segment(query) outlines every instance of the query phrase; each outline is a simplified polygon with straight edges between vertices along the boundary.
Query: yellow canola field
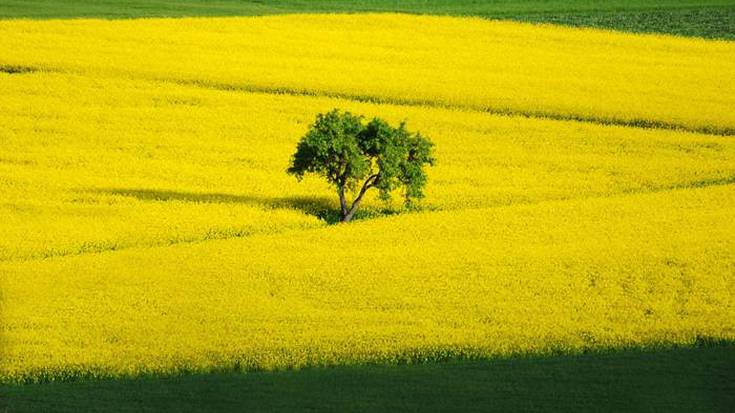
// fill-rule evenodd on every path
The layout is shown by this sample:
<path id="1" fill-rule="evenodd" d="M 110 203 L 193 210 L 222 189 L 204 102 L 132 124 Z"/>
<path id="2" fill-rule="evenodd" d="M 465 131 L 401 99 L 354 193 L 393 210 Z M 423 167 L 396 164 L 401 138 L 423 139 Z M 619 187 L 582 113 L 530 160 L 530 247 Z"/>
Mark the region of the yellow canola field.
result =
<path id="1" fill-rule="evenodd" d="M 556 118 L 575 118 L 606 122 L 665 126 L 735 135 L 735 46 L 732 42 L 617 33 L 607 31 L 460 18 L 379 14 L 353 15 L 296 15 L 241 18 L 37 21 L 33 20 L 0 21 L 0 66 L 14 66 L 94 74 L 103 73 L 204 84 L 209 86 L 347 96 L 354 99 L 442 105 Z"/>
<path id="2" fill-rule="evenodd" d="M 735 141 L 723 135 L 735 129 L 733 43 L 452 18 L 387 15 L 331 15 L 212 19 L 0 21 L 0 382 L 65 378 L 70 376 L 289 367 L 374 361 L 422 360 L 694 342 L 700 338 L 735 339 Z M 317 114 L 335 107 L 407 124 L 435 141 L 437 158 L 419 212 L 387 215 L 375 198 L 366 200 L 366 219 L 347 225 L 329 225 L 322 218 L 337 206 L 334 190 L 315 177 L 300 183 L 284 173 L 297 142 Z M 500 116 L 489 111 L 533 116 Z"/>
<path id="3" fill-rule="evenodd" d="M 3 350 L 0 380 L 30 380 L 86 375 L 118 375 L 239 368 L 276 368 L 371 361 L 426 360 L 456 356 L 474 357 L 664 343 L 692 343 L 700 337 L 735 340 L 735 237 L 735 193 L 730 185 L 705 188 L 473 210 L 412 214 L 331 227 L 246 238 L 25 262 L 0 262 L 3 291 Z"/>
<path id="4" fill-rule="evenodd" d="M 0 260 L 27 259 L 244 236 L 326 225 L 316 216 L 337 207 L 335 191 L 316 177 L 300 183 L 284 173 L 297 142 L 317 113 L 338 107 L 372 116 L 384 116 L 395 122 L 406 118 L 410 127 L 424 132 L 436 142 L 438 165 L 431 169 L 424 209 L 455 210 L 697 186 L 735 181 L 735 141 L 722 137 L 662 130 L 610 127 L 587 123 L 506 117 L 437 108 L 368 104 L 328 98 L 220 91 L 168 83 L 70 75 L 32 73 L 0 76 L 4 93 L 0 94 L 0 166 L 1 194 Z M 367 207 L 377 211 L 383 205 L 371 199 Z"/>

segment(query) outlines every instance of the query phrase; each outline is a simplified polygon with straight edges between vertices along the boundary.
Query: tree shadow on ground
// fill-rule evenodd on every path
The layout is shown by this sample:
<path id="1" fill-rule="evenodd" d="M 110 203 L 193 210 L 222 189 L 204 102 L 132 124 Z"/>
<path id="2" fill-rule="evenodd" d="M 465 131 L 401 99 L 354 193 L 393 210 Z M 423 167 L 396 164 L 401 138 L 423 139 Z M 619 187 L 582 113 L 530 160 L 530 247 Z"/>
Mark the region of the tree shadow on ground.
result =
<path id="1" fill-rule="evenodd" d="M 269 209 L 292 209 L 301 211 L 306 214 L 314 216 L 330 225 L 340 222 L 340 213 L 336 198 L 332 199 L 325 197 L 309 196 L 270 197 L 251 195 L 239 195 L 223 193 L 204 193 L 138 188 L 96 188 L 83 191 L 90 193 L 122 196 L 135 198 L 144 201 L 157 201 L 161 202 L 172 201 L 200 203 L 229 203 L 244 204 Z M 399 211 L 387 208 L 364 207 L 356 213 L 354 220 L 365 219 L 395 214 Z"/>
<path id="2" fill-rule="evenodd" d="M 500 359 L 414 364 L 351 366 L 270 372 L 238 372 L 116 379 L 80 379 L 70 382 L 0 386 L 0 410 L 6 412 L 56 411 L 63 412 L 104 411 L 127 412 L 160 411 L 191 412 L 208 411 L 313 412 L 459 411 L 467 412 L 510 411 L 532 412 L 551 411 L 648 411 L 652 412 L 735 411 L 735 343 L 720 342 L 697 347 L 685 347 L 651 350 L 629 350 L 543 357 L 519 357 Z"/>
<path id="3" fill-rule="evenodd" d="M 11 75 L 18 74 L 24 74 L 36 72 L 39 70 L 33 67 L 28 66 L 12 65 L 0 65 L 0 73 L 11 74 Z"/>

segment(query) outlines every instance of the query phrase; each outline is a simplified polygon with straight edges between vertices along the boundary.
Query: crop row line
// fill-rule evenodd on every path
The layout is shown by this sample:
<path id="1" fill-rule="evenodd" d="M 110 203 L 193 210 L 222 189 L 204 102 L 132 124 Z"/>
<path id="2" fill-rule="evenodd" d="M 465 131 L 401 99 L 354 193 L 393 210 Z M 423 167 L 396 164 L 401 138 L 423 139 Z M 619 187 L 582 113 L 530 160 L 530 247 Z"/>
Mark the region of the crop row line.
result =
<path id="1" fill-rule="evenodd" d="M 628 119 L 558 113 L 554 112 L 533 110 L 519 110 L 492 106 L 458 105 L 426 99 L 416 99 L 384 97 L 373 95 L 355 94 L 308 89 L 251 85 L 241 85 L 200 80 L 187 80 L 162 78 L 157 80 L 182 85 L 206 88 L 215 90 L 280 95 L 333 98 L 365 103 L 415 107 L 420 106 L 452 110 L 457 110 L 486 113 L 491 115 L 580 122 L 611 126 L 619 126 L 636 128 L 669 130 L 721 136 L 735 136 L 735 128 L 709 126 L 695 127 L 669 122 L 646 119 Z"/>
<path id="2" fill-rule="evenodd" d="M 694 127 L 672 122 L 639 118 L 631 119 L 573 114 L 568 114 L 539 110 L 522 110 L 486 105 L 462 105 L 447 103 L 429 99 L 417 99 L 388 97 L 366 94 L 358 94 L 321 90 L 247 84 L 235 84 L 197 79 L 180 79 L 141 75 L 133 72 L 134 78 L 143 80 L 170 83 L 221 91 L 255 93 L 263 94 L 330 98 L 348 100 L 354 102 L 414 107 L 420 106 L 443 109 L 485 113 L 498 116 L 518 117 L 564 121 L 570 121 L 610 126 L 618 126 L 636 128 L 669 130 L 720 136 L 735 136 L 735 128 L 729 127 L 704 126 Z M 31 75 L 35 73 L 50 73 L 84 75 L 89 74 L 81 69 L 64 69 L 56 67 L 35 67 L 24 65 L 0 65 L 0 72 L 15 75 Z M 123 75 L 117 71 L 108 71 L 108 75 Z"/>
<path id="3" fill-rule="evenodd" d="M 206 232 L 203 236 L 144 245 L 122 246 L 111 244 L 85 247 L 79 251 L 71 252 L 47 251 L 43 253 L 8 259 L 0 259 L 0 262 L 26 262 L 73 256 L 78 256 L 133 249 L 143 249 L 163 247 L 186 244 L 193 244 L 216 240 L 222 240 L 246 238 L 255 235 L 274 235 L 292 231 L 308 231 L 320 229 L 325 227 L 317 227 L 302 229 L 286 228 L 282 230 L 260 234 L 249 231 L 234 231 L 230 234 Z M 552 202 L 565 202 L 588 199 L 604 199 L 625 196 L 642 195 L 670 191 L 690 189 L 699 189 L 714 186 L 735 185 L 735 175 L 726 178 L 710 179 L 639 189 L 626 190 L 605 195 L 593 195 L 577 197 L 565 197 L 535 201 L 512 202 L 489 207 L 479 207 L 461 208 L 461 210 L 476 210 L 539 205 Z M 427 214 L 444 212 L 457 209 L 428 209 L 417 213 Z M 120 194 L 125 197 L 125 192 L 121 190 Z"/>

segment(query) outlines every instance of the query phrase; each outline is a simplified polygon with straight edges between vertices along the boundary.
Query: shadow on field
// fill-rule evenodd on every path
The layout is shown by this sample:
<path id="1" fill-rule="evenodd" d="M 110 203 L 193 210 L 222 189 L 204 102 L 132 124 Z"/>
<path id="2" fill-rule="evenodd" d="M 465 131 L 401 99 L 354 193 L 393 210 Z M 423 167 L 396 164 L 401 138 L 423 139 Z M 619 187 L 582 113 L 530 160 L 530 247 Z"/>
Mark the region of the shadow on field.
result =
<path id="1" fill-rule="evenodd" d="M 28 66 L 10 65 L 0 65 L 0 73 L 11 74 L 11 75 L 16 74 L 24 74 L 36 72 L 39 70 L 33 67 Z"/>
<path id="2" fill-rule="evenodd" d="M 340 212 L 337 205 L 336 194 L 334 200 L 324 197 L 295 196 L 289 197 L 267 197 L 247 195 L 237 195 L 221 193 L 203 193 L 131 188 L 106 188 L 100 189 L 96 188 L 83 191 L 100 194 L 115 195 L 130 197 L 145 201 L 174 201 L 200 203 L 229 203 L 246 204 L 262 208 L 277 209 L 281 208 L 298 210 L 324 221 L 329 224 L 337 224 L 340 220 Z M 398 212 L 388 209 L 381 209 L 364 207 L 356 213 L 354 220 L 394 214 Z"/>
<path id="3" fill-rule="evenodd" d="M 206 193 L 186 192 L 163 190 L 117 188 L 105 188 L 86 191 L 100 194 L 117 195 L 130 197 L 145 201 L 175 201 L 199 203 L 230 203 L 245 204 L 265 208 L 281 208 L 296 209 L 330 223 L 336 223 L 339 219 L 339 211 L 329 199 L 322 197 L 266 197 L 246 195 L 237 195 L 221 193 Z"/>
<path id="4" fill-rule="evenodd" d="M 735 343 L 715 343 L 697 347 L 650 350 L 634 350 L 547 357 L 533 357 L 388 366 L 377 365 L 306 369 L 298 371 L 259 372 L 95 380 L 85 379 L 63 383 L 13 385 L 0 388 L 0 412 L 54 411 L 114 411 L 129 412 L 152 411 L 253 411 L 276 412 L 320 411 L 331 412 L 442 411 L 482 412 L 493 411 L 581 411 L 720 412 L 735 411 Z"/>

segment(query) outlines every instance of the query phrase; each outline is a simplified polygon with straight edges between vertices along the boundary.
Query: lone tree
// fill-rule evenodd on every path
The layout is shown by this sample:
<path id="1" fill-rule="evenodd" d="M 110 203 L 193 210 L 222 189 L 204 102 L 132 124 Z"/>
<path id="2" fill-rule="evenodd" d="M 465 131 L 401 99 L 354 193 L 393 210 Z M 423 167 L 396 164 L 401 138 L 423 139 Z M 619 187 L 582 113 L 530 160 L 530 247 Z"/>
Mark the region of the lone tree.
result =
<path id="1" fill-rule="evenodd" d="M 319 114 L 307 133 L 299 142 L 288 172 L 301 180 L 306 173 L 313 173 L 324 176 L 336 189 L 339 196 L 342 222 L 349 222 L 357 211 L 366 192 L 372 188 L 377 188 L 381 199 L 388 201 L 393 191 L 402 187 L 405 204 L 410 207 L 412 200 L 423 197 L 423 188 L 427 180 L 424 165 L 433 165 L 432 149 L 433 145 L 430 140 L 417 133 L 408 132 L 403 121 L 397 128 L 377 117 L 364 124 L 363 117 L 335 109 L 325 114 Z M 350 203 L 347 198 L 349 193 L 355 194 Z"/>

